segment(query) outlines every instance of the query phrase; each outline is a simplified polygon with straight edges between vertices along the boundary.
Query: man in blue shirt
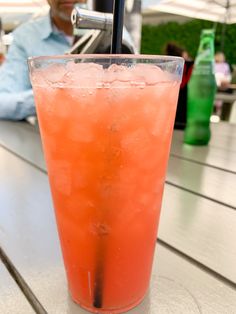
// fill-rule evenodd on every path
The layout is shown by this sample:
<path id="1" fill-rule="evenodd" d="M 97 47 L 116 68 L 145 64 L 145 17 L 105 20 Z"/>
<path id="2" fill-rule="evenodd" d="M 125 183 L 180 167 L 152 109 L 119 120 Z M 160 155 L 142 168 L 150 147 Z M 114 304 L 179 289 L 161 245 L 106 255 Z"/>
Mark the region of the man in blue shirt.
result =
<path id="1" fill-rule="evenodd" d="M 26 23 L 17 28 L 13 33 L 13 42 L 9 49 L 5 62 L 0 68 L 0 119 L 4 119 L 21 120 L 30 116 L 35 115 L 35 109 L 32 89 L 28 73 L 27 58 L 31 56 L 64 54 L 71 46 L 73 42 L 73 30 L 70 17 L 74 3 L 81 3 L 85 4 L 88 0 L 48 0 L 50 7 L 50 11 L 48 15 Z"/>

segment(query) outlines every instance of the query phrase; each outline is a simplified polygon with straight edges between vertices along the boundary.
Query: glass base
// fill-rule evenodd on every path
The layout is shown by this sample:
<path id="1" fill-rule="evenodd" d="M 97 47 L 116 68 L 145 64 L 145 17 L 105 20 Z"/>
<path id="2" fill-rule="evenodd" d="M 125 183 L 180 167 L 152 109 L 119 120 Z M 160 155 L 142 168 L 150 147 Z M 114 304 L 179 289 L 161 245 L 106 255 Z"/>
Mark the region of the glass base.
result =
<path id="1" fill-rule="evenodd" d="M 187 286 L 187 288 L 180 283 L 176 282 L 173 278 L 170 278 L 162 276 L 153 276 L 150 289 L 143 298 L 141 298 L 136 302 L 124 308 L 120 309 L 108 310 L 96 309 L 89 307 L 84 306 L 76 302 L 72 302 L 72 298 L 68 294 L 68 309 L 67 313 L 75 314 L 87 314 L 91 313 L 112 314 L 126 313 L 127 314 L 153 314 L 174 313 L 172 314 L 181 313 L 186 313 L 197 314 L 201 313 L 201 306 L 198 301 L 191 292 Z"/>
<path id="2" fill-rule="evenodd" d="M 91 313 L 93 313 L 100 314 L 98 313 L 107 314 L 118 314 L 125 313 L 137 306 L 144 300 L 145 296 L 145 295 L 137 301 L 125 307 L 118 309 L 99 309 L 92 307 L 88 307 L 78 302 L 71 297 L 74 302 L 82 308 Z"/>

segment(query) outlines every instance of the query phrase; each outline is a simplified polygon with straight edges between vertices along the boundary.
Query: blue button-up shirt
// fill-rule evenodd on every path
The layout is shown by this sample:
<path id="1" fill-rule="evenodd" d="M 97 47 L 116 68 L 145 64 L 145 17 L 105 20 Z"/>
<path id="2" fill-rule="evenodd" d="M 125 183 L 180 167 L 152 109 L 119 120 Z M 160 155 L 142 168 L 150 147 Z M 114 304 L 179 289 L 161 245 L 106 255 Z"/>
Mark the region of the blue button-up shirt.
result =
<path id="1" fill-rule="evenodd" d="M 50 15 L 48 15 L 24 24 L 17 28 L 13 33 L 14 38 L 4 63 L 0 68 L 0 119 L 8 119 L 19 120 L 35 114 L 35 110 L 33 94 L 28 72 L 27 58 L 31 56 L 50 55 L 64 54 L 69 48 L 70 44 L 65 35 L 52 27 Z"/>

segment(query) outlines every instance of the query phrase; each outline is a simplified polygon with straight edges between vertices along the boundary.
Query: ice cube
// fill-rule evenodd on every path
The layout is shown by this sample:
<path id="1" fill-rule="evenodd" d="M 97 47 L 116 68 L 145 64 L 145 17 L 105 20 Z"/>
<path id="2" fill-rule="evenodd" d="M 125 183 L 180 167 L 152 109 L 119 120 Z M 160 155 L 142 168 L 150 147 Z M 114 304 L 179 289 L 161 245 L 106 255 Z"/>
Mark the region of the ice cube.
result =
<path id="1" fill-rule="evenodd" d="M 37 69 L 39 70 L 33 72 L 32 79 L 33 86 L 43 86 L 47 85 L 47 83 L 45 79 L 45 71 L 41 69 Z"/>
<path id="2" fill-rule="evenodd" d="M 132 74 L 130 70 L 125 66 L 114 64 L 112 64 L 109 68 L 104 71 L 104 78 L 103 78 L 105 82 L 109 82 L 112 83 L 117 81 L 120 82 L 130 82 L 132 79 Z"/>
<path id="3" fill-rule="evenodd" d="M 140 78 L 148 85 L 154 85 L 160 82 L 169 81 L 170 81 L 170 77 L 169 74 L 161 69 L 161 68 L 154 64 L 137 64 L 137 65 L 133 67 L 133 75 Z"/>
<path id="4" fill-rule="evenodd" d="M 103 76 L 103 66 L 95 63 L 79 63 L 69 62 L 66 67 L 66 69 L 68 72 L 68 76 L 70 76 L 71 80 L 72 86 L 83 88 L 85 88 L 96 87 L 96 83 L 101 80 L 102 75 Z"/>
<path id="5" fill-rule="evenodd" d="M 46 70 L 44 74 L 45 75 L 45 79 L 50 85 L 53 84 L 57 84 L 64 81 L 64 77 L 66 73 L 65 66 L 62 64 L 52 64 L 54 65 L 49 65 Z"/>

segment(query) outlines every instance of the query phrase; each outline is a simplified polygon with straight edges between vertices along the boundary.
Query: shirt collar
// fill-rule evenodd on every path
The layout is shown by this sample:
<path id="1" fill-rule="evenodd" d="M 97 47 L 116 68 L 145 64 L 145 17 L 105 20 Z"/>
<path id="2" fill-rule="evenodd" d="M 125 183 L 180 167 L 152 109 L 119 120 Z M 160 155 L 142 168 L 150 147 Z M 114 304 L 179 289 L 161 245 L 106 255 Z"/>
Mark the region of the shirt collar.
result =
<path id="1" fill-rule="evenodd" d="M 42 23 L 41 27 L 42 25 L 41 39 L 44 40 L 51 36 L 52 34 L 59 35 L 63 36 L 67 42 L 71 44 L 70 41 L 72 41 L 68 38 L 70 38 L 70 36 L 66 36 L 66 34 L 58 29 L 52 22 L 51 14 L 50 10 L 47 15 L 43 17 L 41 23 Z M 72 36 L 71 36 L 72 38 L 74 37 Z M 73 42 L 73 39 L 72 40 Z"/>
<path id="2" fill-rule="evenodd" d="M 47 15 L 46 15 L 41 18 L 40 27 L 40 36 L 42 40 L 44 40 L 51 36 L 52 34 L 59 35 L 63 36 L 68 43 L 71 44 L 72 44 L 74 36 L 68 36 L 63 32 L 57 29 L 57 27 L 52 23 L 51 12 L 49 11 Z M 83 36 L 88 30 L 80 29 L 78 29 L 76 35 L 79 37 Z"/>
<path id="3" fill-rule="evenodd" d="M 53 27 L 52 26 L 52 22 L 50 14 L 50 12 L 45 16 L 43 17 L 41 21 L 42 25 L 40 26 L 42 26 L 41 31 L 41 39 L 46 39 L 53 33 L 54 33 Z"/>

